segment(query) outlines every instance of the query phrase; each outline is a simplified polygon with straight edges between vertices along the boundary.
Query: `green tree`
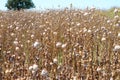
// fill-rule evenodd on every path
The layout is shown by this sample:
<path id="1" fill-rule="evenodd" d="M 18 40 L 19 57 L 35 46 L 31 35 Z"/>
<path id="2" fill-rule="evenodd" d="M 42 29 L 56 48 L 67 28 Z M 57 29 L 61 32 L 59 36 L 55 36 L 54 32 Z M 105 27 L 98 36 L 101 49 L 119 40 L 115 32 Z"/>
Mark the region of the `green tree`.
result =
<path id="1" fill-rule="evenodd" d="M 33 0 L 8 0 L 5 6 L 10 10 L 15 10 L 28 9 L 36 7 L 35 6 L 33 2 L 31 1 Z"/>

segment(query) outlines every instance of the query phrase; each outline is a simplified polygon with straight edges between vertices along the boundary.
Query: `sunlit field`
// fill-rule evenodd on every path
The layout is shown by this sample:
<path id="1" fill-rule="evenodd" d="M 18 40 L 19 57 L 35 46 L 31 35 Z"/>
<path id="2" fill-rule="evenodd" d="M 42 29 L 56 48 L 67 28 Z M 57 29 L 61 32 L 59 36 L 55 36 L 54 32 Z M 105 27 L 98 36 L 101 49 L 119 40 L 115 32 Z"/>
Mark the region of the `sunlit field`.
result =
<path id="1" fill-rule="evenodd" d="M 109 13 L 101 10 L 96 10 L 95 8 L 82 10 L 68 9 L 67 8 L 63 10 L 47 10 L 42 12 L 22 11 L 12 11 L 0 12 L 0 80 L 120 80 L 120 21 L 119 10 L 115 9 L 108 15 L 105 13 Z"/>

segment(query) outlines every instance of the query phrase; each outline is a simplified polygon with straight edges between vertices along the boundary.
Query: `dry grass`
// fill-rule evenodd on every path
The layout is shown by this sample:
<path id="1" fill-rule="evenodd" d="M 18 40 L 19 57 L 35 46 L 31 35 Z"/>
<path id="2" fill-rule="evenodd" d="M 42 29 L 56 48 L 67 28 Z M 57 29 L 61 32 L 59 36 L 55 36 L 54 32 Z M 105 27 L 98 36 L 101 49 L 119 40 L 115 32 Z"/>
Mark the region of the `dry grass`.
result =
<path id="1" fill-rule="evenodd" d="M 118 16 L 117 15 L 117 11 L 115 14 L 113 18 L 109 18 L 104 15 L 100 14 L 102 12 L 101 11 L 93 9 L 83 10 L 70 10 L 66 9 L 64 10 L 49 10 L 45 12 L 39 12 L 41 13 L 33 12 L 25 12 L 21 11 L 21 12 L 12 11 L 4 12 L 0 12 L 0 68 L 0 78 L 4 80 L 119 80 L 120 78 L 120 17 Z"/>

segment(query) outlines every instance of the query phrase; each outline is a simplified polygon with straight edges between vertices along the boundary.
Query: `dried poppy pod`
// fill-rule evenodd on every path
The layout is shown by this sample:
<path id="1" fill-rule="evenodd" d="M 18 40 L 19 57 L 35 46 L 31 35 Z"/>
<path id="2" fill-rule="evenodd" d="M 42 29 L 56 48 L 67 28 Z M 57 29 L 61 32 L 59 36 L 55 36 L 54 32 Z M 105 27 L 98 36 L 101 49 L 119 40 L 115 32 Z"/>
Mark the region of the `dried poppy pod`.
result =
<path id="1" fill-rule="evenodd" d="M 50 76 L 49 75 L 48 71 L 44 68 L 43 70 L 42 68 L 41 75 L 41 76 L 46 77 Z"/>
<path id="2" fill-rule="evenodd" d="M 120 52 L 120 45 L 115 45 L 113 51 L 118 52 Z"/>

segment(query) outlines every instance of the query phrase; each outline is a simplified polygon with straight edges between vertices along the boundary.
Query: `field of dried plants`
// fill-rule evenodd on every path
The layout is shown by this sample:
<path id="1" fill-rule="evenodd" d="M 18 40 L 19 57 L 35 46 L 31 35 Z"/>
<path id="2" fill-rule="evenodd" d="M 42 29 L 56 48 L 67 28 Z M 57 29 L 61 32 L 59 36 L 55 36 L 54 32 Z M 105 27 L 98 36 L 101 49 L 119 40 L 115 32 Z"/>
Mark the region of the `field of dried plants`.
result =
<path id="1" fill-rule="evenodd" d="M 93 8 L 92 9 L 80 10 L 71 10 L 67 9 L 61 10 L 47 10 L 43 12 L 16 11 L 10 11 L 0 12 L 0 80 L 120 80 L 120 17 L 118 14 L 120 10 L 116 9 L 113 11 L 113 18 L 103 14 L 101 10 L 97 10 Z"/>

